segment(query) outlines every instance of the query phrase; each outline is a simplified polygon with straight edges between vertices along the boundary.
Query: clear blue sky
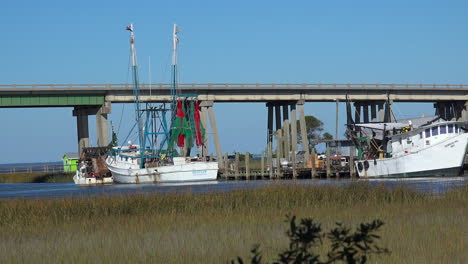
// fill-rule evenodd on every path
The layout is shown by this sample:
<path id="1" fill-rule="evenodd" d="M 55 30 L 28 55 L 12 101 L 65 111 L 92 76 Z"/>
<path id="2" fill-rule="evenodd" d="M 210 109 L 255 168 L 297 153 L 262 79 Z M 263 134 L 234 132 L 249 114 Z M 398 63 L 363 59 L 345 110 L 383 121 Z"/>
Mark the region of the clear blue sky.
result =
<path id="1" fill-rule="evenodd" d="M 181 82 L 309 82 L 422 83 L 468 83 L 468 3 L 464 1 L 397 0 L 391 1 L 360 0 L 296 1 L 219 1 L 87 1 L 27 1 L 2 1 L 0 9 L 1 38 L 0 45 L 0 84 L 53 83 L 114 83 L 131 81 L 128 72 L 128 33 L 123 28 L 133 21 L 135 27 L 142 82 L 149 81 L 148 62 L 151 56 L 151 79 L 155 82 L 168 82 L 172 23 L 178 23 L 182 28 L 179 65 Z M 2 149 L 0 153 L 0 163 L 47 161 L 59 160 L 64 152 L 77 151 L 76 122 L 71 108 L 49 109 L 0 109 Z M 264 148 L 266 129 L 266 109 L 263 104 L 215 104 L 223 151 L 243 151 L 259 152 Z M 326 123 L 325 130 L 334 134 L 334 104 L 307 103 L 305 113 L 315 115 Z M 399 118 L 434 113 L 432 104 L 396 104 L 395 112 Z M 114 105 L 110 120 L 118 127 L 122 109 L 122 105 Z M 91 142 L 95 144 L 94 118 L 90 118 Z M 128 104 L 123 111 L 130 112 L 132 108 Z M 339 117 L 344 120 L 343 105 Z M 126 113 L 124 120 L 132 118 Z"/>

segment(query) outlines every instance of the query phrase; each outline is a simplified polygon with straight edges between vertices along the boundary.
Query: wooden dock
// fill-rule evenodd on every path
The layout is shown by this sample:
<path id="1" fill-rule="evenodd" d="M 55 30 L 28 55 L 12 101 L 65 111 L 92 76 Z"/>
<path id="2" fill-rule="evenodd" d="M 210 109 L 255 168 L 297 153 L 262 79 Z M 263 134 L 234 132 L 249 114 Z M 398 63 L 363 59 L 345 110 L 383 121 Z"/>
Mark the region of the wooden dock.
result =
<path id="1" fill-rule="evenodd" d="M 262 153 L 261 159 L 253 160 L 249 152 L 244 154 L 236 153 L 229 158 L 226 153 L 223 158 L 223 168 L 219 170 L 220 178 L 226 180 L 251 180 L 274 179 L 294 179 L 299 178 L 303 179 L 320 178 L 351 178 L 357 176 L 354 172 L 354 157 L 350 157 L 346 163 L 340 162 L 334 162 L 332 158 L 328 154 L 326 159 L 320 161 L 320 164 L 316 164 L 316 160 L 313 158 L 311 164 L 305 163 L 296 163 L 294 154 L 291 161 L 287 165 L 277 166 L 272 166 L 274 158 L 268 158 Z M 316 153 L 311 153 L 314 158 Z M 350 165 L 353 167 L 350 171 Z M 273 169 L 269 170 L 271 166 Z"/>

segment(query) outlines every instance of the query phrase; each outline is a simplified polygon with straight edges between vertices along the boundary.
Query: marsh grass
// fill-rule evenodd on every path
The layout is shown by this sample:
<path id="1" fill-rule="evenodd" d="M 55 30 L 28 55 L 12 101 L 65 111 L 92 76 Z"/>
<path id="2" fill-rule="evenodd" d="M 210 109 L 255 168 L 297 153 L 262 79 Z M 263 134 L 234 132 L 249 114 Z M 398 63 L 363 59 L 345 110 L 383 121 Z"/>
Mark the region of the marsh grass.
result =
<path id="1" fill-rule="evenodd" d="M 302 217 L 312 217 L 322 223 L 323 229 L 330 229 L 337 222 L 342 222 L 351 227 L 363 222 L 380 219 L 386 223 L 380 233 L 382 245 L 391 250 L 393 254 L 383 257 L 376 257 L 370 262 L 389 263 L 460 263 L 467 259 L 466 246 L 468 184 L 438 196 L 413 191 L 403 187 L 388 189 L 383 186 L 370 186 L 364 183 L 339 186 L 272 185 L 259 189 L 217 193 L 195 194 L 190 193 L 155 195 L 140 194 L 123 196 L 68 198 L 53 200 L 0 200 L 0 263 L 23 262 L 29 263 L 46 262 L 86 263 L 91 262 L 114 263 L 140 262 L 175 263 L 225 263 L 236 256 L 247 257 L 252 246 L 261 242 L 264 260 L 271 260 L 276 254 L 287 246 L 285 215 L 289 213 Z"/>
<path id="2" fill-rule="evenodd" d="M 73 182 L 73 177 L 74 173 L 54 172 L 55 173 L 33 172 L 31 173 L 18 173 L 4 174 L 0 174 L 0 183 L 56 183 L 69 182 Z"/>

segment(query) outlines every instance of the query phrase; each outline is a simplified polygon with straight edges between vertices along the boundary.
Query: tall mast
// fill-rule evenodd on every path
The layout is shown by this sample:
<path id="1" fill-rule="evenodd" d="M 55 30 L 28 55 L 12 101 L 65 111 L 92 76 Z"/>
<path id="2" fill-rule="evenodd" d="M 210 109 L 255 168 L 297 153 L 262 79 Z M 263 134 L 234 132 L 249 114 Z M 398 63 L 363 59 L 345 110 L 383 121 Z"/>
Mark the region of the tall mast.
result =
<path id="1" fill-rule="evenodd" d="M 174 67 L 177 63 L 177 49 L 179 40 L 177 34 L 177 33 L 181 31 L 178 29 L 177 24 L 174 24 L 173 27 L 173 49 L 172 64 Z"/>
<path id="2" fill-rule="evenodd" d="M 136 53 L 135 44 L 135 40 L 133 28 L 133 24 L 131 24 L 125 28 L 130 31 L 130 44 L 131 52 L 132 70 L 133 90 L 135 101 L 135 112 L 136 120 L 138 128 L 138 135 L 139 145 L 141 146 L 143 142 L 143 137 L 142 133 L 143 125 L 141 119 L 140 102 L 139 93 L 138 70 Z"/>
<path id="3" fill-rule="evenodd" d="M 177 81 L 177 49 L 179 40 L 177 34 L 182 30 L 178 29 L 178 28 L 177 24 L 174 24 L 173 27 L 172 59 L 172 86 L 171 90 L 172 100 L 172 105 L 171 107 L 173 112 L 172 113 L 173 119 L 175 115 L 176 101 Z"/>

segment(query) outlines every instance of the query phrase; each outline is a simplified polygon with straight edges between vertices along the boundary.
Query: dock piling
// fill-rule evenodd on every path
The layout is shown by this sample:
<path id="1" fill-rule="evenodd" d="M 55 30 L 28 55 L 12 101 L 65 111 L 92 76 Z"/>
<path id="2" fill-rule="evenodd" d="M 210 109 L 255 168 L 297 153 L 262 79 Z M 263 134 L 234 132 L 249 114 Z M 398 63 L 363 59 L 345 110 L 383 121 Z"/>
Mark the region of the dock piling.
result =
<path id="1" fill-rule="evenodd" d="M 330 152 L 330 148 L 328 144 L 327 143 L 326 152 L 326 177 L 329 178 L 331 177 L 331 165 Z"/>
<path id="2" fill-rule="evenodd" d="M 262 179 L 264 179 L 265 165 L 264 159 L 265 157 L 264 158 L 265 154 L 265 151 L 262 151 L 261 156 L 261 170 L 260 175 Z"/>
<path id="3" fill-rule="evenodd" d="M 350 148 L 349 165 L 349 167 L 350 177 L 353 178 L 355 177 L 355 172 L 354 161 L 354 157 L 355 149 L 354 145 L 351 145 Z"/>
<path id="4" fill-rule="evenodd" d="M 249 180 L 250 178 L 250 153 L 248 152 L 246 152 L 245 157 L 246 174 L 246 180 Z"/>
<path id="5" fill-rule="evenodd" d="M 311 150 L 311 156 L 310 154 L 311 160 L 311 178 L 317 177 L 316 176 L 316 169 L 315 158 L 316 154 L 315 151 L 315 147 L 312 147 Z"/>

